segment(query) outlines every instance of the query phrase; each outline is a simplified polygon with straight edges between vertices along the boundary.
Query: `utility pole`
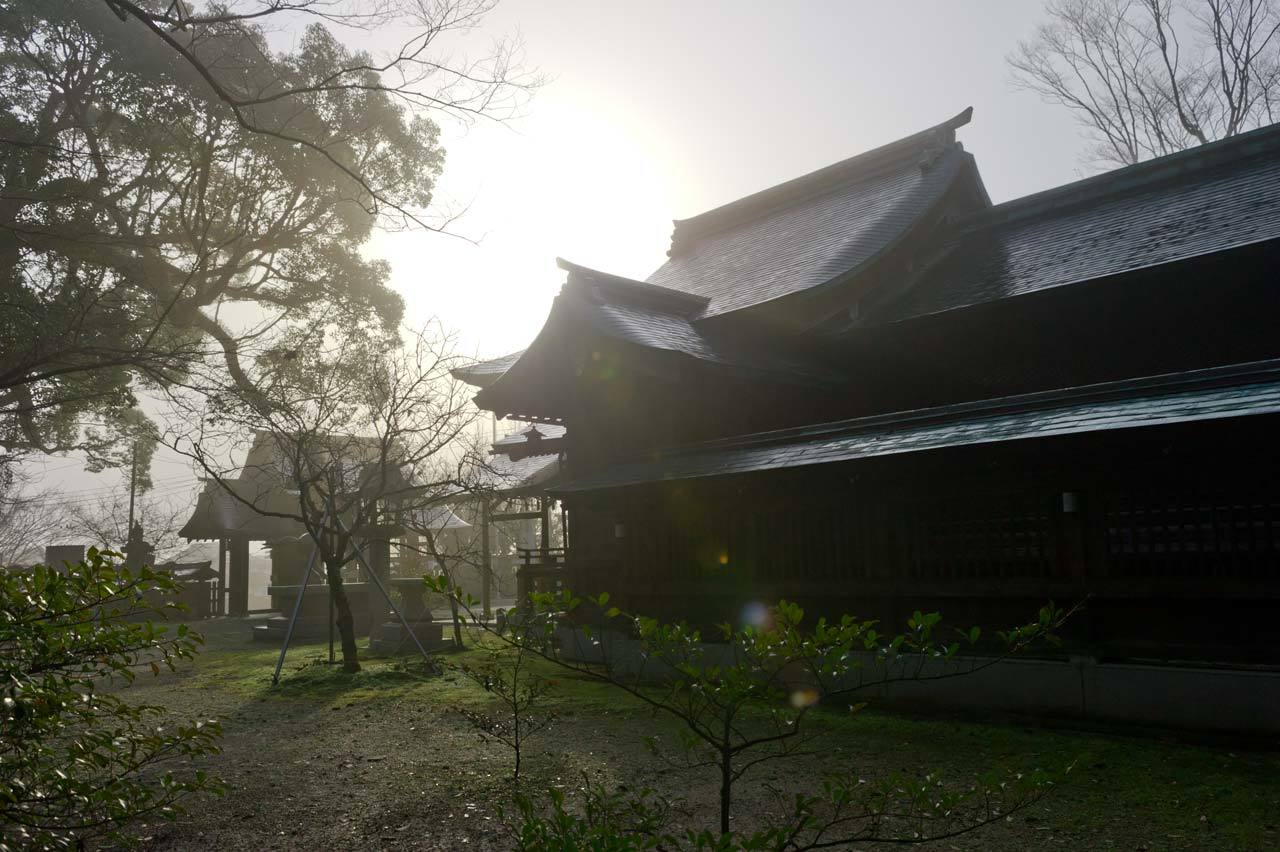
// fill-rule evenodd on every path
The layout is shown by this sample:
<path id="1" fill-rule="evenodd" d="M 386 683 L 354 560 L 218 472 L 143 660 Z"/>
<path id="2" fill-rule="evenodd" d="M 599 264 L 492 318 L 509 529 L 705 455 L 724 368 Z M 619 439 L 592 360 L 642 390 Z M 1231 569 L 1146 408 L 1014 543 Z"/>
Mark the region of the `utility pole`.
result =
<path id="1" fill-rule="evenodd" d="M 137 469 L 137 439 L 135 438 L 132 445 L 129 494 L 129 500 L 128 521 L 127 530 L 132 531 L 134 525 L 135 515 L 135 500 Z"/>

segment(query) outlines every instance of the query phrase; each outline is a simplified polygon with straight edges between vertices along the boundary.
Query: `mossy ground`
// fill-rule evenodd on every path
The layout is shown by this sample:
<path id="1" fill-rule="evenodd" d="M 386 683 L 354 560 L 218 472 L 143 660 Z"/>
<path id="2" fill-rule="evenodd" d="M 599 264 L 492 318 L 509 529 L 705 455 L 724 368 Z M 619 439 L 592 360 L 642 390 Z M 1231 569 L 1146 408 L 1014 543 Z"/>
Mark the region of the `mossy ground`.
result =
<path id="1" fill-rule="evenodd" d="M 145 827 L 146 845 L 155 848 L 340 848 L 509 849 L 499 810 L 510 801 L 510 756 L 501 745 L 481 742 L 461 711 L 492 706 L 492 696 L 455 672 L 433 677 L 413 658 L 367 658 L 362 671 L 352 675 L 325 664 L 327 647 L 301 644 L 291 650 L 278 687 L 270 684 L 278 650 L 250 643 L 245 622 L 224 621 L 205 625 L 210 642 L 203 655 L 177 674 L 142 680 L 129 691 L 182 717 L 218 717 L 225 726 L 224 751 L 204 764 L 228 782 L 224 798 L 195 801 L 180 822 Z M 918 718 L 869 709 L 852 716 L 824 709 L 815 720 L 822 737 L 816 755 L 771 764 L 740 782 L 738 817 L 745 826 L 781 808 L 768 787 L 795 789 L 830 771 L 853 765 L 870 776 L 893 771 L 937 771 L 958 782 L 993 769 L 1074 766 L 1053 794 L 1002 824 L 938 844 L 941 849 L 990 850 L 1041 849 L 1280 849 L 1280 754 L 1257 746 L 1195 744 L 1168 737 L 1063 730 L 1015 721 Z M 577 787 L 585 773 L 606 782 L 649 786 L 684 799 L 689 823 L 710 822 L 716 782 L 704 769 L 675 773 L 644 748 L 646 735 L 672 739 L 676 729 L 623 694 L 579 676 L 549 670 L 558 722 L 529 746 L 524 788 Z"/>

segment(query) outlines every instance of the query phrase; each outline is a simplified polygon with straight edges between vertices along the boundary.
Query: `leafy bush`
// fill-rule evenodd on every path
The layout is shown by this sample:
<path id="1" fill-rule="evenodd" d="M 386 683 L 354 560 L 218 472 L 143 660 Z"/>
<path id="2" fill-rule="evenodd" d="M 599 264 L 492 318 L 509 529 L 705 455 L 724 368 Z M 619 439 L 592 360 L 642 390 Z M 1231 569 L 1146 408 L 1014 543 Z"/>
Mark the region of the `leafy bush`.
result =
<path id="1" fill-rule="evenodd" d="M 858 776 L 857 767 L 842 767 L 813 790 L 787 793 L 787 817 L 748 837 L 739 837 L 730 826 L 736 785 L 760 765 L 805 753 L 815 737 L 807 724 L 819 704 L 859 711 L 858 695 L 899 684 L 915 684 L 971 675 L 1041 644 L 1057 644 L 1055 631 L 1070 615 L 1049 604 L 1031 622 L 994 633 L 981 654 L 974 654 L 983 638 L 980 629 L 947 630 L 939 614 L 914 612 L 901 634 L 882 634 L 876 622 L 848 616 L 807 622 L 802 608 L 785 600 L 761 614 L 757 624 L 719 625 L 711 641 L 691 626 L 623 612 L 610 604 L 608 594 L 584 600 L 569 593 L 535 596 L 523 614 L 523 631 L 499 631 L 474 615 L 474 603 L 456 590 L 428 582 L 431 589 L 456 595 L 476 626 L 520 654 L 532 654 L 579 675 L 626 692 L 655 713 L 678 722 L 676 750 L 651 739 L 652 751 L 677 769 L 714 768 L 719 781 L 719 829 L 687 834 L 680 841 L 662 834 L 660 848 L 782 850 L 820 848 L 864 842 L 918 843 L 950 837 L 996 822 L 1039 799 L 1053 786 L 1053 775 L 1043 771 L 985 777 L 964 788 L 943 784 L 934 773 L 871 782 Z M 528 799 L 517 800 L 526 818 L 516 833 L 528 849 L 563 848 L 612 849 L 648 848 L 638 838 L 653 838 L 652 823 L 612 825 L 607 819 L 583 822 L 565 809 L 562 795 L 556 793 L 539 809 Z M 587 789 L 587 814 L 637 813 L 647 802 L 633 801 L 625 808 L 604 807 L 614 799 Z"/>
<path id="2" fill-rule="evenodd" d="M 539 803 L 530 796 L 517 792 L 514 797 L 516 812 L 511 823 L 516 848 L 525 852 L 643 852 L 671 847 L 677 841 L 667 830 L 670 819 L 671 803 L 647 789 L 633 792 L 624 787 L 611 791 L 585 778 L 582 790 L 582 813 L 576 813 L 567 808 L 564 793 L 557 789 L 549 790 L 544 802 Z"/>
<path id="3" fill-rule="evenodd" d="M 671 827 L 675 804 L 649 789 L 634 791 L 624 787 L 612 791 L 588 780 L 580 790 L 576 808 L 568 804 L 563 791 L 550 788 L 541 802 L 518 792 L 515 797 L 516 814 L 510 825 L 516 847 L 523 852 L 742 852 L 797 852 L 826 848 L 846 848 L 863 843 L 924 844 L 955 837 L 1000 820 L 1037 800 L 1052 782 L 1046 773 L 1038 772 L 1004 781 L 992 776 L 966 788 L 949 788 L 934 774 L 917 778 L 899 774 L 874 782 L 854 777 L 827 779 L 820 795 L 794 795 L 789 813 L 777 823 L 747 835 L 703 829 L 676 830 Z"/>
<path id="4" fill-rule="evenodd" d="M 113 553 L 91 549 L 83 562 L 60 569 L 45 566 L 0 573 L 0 793 L 0 850 L 77 848 L 93 837 L 128 843 L 125 826 L 142 816 L 175 817 L 183 798 L 197 791 L 220 791 L 219 783 L 198 771 L 176 775 L 163 765 L 215 752 L 221 728 L 214 720 L 167 726 L 161 718 L 162 707 L 129 704 L 109 687 L 130 683 L 139 671 L 157 674 L 194 654 L 202 639 L 184 625 L 158 625 L 149 620 L 179 608 L 173 597 L 178 588 L 170 575 L 146 567 L 132 572 Z"/>

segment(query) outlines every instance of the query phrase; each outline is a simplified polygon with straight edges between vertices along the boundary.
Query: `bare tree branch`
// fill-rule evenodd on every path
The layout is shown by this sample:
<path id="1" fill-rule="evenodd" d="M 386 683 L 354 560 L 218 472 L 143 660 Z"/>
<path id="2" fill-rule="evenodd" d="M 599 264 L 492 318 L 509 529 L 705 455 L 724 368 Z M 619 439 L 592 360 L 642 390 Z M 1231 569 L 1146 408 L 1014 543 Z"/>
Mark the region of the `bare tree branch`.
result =
<path id="1" fill-rule="evenodd" d="M 1125 165 L 1231 136 L 1272 122 L 1280 84 L 1280 3 L 1270 0 L 1051 0 L 1046 10 L 1050 20 L 1007 58 L 1015 84 L 1073 112 L 1093 144 L 1087 156 L 1094 163 Z"/>

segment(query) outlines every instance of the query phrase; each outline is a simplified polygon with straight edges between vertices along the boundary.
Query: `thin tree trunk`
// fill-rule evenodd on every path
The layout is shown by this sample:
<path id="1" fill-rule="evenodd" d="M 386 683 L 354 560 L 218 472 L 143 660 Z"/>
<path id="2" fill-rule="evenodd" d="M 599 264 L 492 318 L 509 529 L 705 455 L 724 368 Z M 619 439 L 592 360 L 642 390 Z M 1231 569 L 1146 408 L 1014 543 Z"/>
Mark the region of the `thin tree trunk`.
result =
<path id="1" fill-rule="evenodd" d="M 728 834 L 730 830 L 729 822 L 730 818 L 732 778 L 732 757 L 730 753 L 722 750 L 720 763 L 721 771 L 720 806 L 720 824 L 722 836 Z"/>
<path id="2" fill-rule="evenodd" d="M 519 784 L 521 765 L 521 755 L 522 745 L 520 735 L 520 720 L 518 710 L 513 714 L 514 726 L 513 738 L 514 750 L 514 761 L 513 780 L 515 784 Z"/>
<path id="3" fill-rule="evenodd" d="M 450 593 L 448 597 L 452 619 L 453 639 L 458 650 L 464 649 L 461 620 L 454 579 L 436 545 L 435 536 L 429 532 L 425 532 L 424 538 L 427 544 L 429 555 L 439 566 L 448 583 Z"/>
<path id="4" fill-rule="evenodd" d="M 464 647 L 461 625 L 461 621 L 457 597 L 455 593 L 449 595 L 449 600 L 452 618 L 453 636 L 457 649 L 462 650 Z M 446 570 L 446 577 L 448 578 L 451 591 L 455 588 L 451 574 Z"/>
<path id="5" fill-rule="evenodd" d="M 332 593 L 336 614 L 335 622 L 340 636 L 343 659 L 343 670 L 349 673 L 360 672 L 354 626 L 354 619 L 341 574 L 342 564 L 326 563 L 327 580 Z"/>

